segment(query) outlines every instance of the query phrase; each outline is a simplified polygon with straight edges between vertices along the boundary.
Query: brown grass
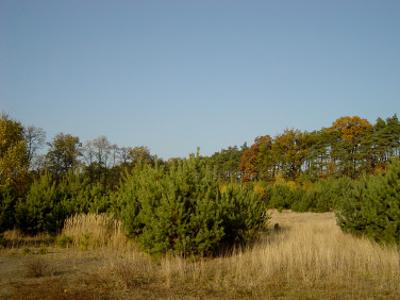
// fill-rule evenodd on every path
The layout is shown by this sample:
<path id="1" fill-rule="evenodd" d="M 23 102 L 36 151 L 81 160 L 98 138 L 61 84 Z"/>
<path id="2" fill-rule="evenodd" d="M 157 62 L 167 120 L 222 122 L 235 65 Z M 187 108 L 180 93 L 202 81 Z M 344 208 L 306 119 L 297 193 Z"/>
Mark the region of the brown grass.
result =
<path id="1" fill-rule="evenodd" d="M 253 248 L 238 251 L 231 256 L 195 262 L 191 262 L 178 258 L 164 258 L 161 263 L 160 270 L 164 277 L 164 285 L 168 287 L 181 286 L 188 288 L 205 287 L 210 291 L 225 293 L 230 293 L 234 296 L 253 297 L 262 297 L 269 293 L 270 297 L 276 297 L 279 292 L 289 293 L 295 291 L 299 293 L 310 293 L 310 297 L 337 297 L 362 298 L 372 295 L 376 297 L 398 298 L 400 294 L 400 255 L 395 247 L 384 247 L 370 241 L 353 237 L 342 233 L 335 223 L 334 214 L 314 214 L 310 213 L 300 214 L 289 212 L 279 213 L 273 212 L 272 224 L 279 223 L 279 229 L 272 231 L 270 235 L 259 241 Z"/>
<path id="2" fill-rule="evenodd" d="M 49 234 L 43 233 L 39 234 L 35 236 L 29 236 L 25 235 L 16 229 L 13 230 L 9 230 L 3 233 L 2 237 L 3 237 L 4 248 L 9 248 L 32 247 L 39 247 L 45 245 L 51 245 L 54 240 Z"/>
<path id="3" fill-rule="evenodd" d="M 61 235 L 71 238 L 73 243 L 78 246 L 83 250 L 87 250 L 97 248 L 111 247 L 115 249 L 122 248 L 126 248 L 127 243 L 127 239 L 123 232 L 121 222 L 112 218 L 105 214 L 97 215 L 93 214 L 81 215 L 77 215 L 67 219 Z"/>
<path id="4" fill-rule="evenodd" d="M 395 247 L 382 246 L 368 240 L 358 238 L 342 233 L 335 223 L 334 214 L 323 214 L 283 212 L 279 213 L 273 210 L 269 234 L 265 236 L 249 249 L 239 249 L 224 257 L 195 260 L 190 260 L 169 256 L 155 260 L 133 246 L 120 236 L 122 232 L 119 224 L 113 223 L 106 216 L 81 216 L 69 221 L 63 233 L 70 235 L 75 241 L 79 241 L 79 235 L 90 233 L 97 248 L 91 246 L 92 251 L 79 251 L 79 242 L 74 242 L 75 249 L 66 249 L 58 256 L 53 253 L 53 259 L 69 261 L 73 266 L 58 267 L 63 275 L 39 278 L 34 289 L 32 284 L 21 280 L 11 296 L 30 294 L 32 299 L 40 298 L 36 291 L 42 290 L 46 286 L 53 290 L 46 295 L 53 295 L 49 299 L 164 299 L 199 298 L 214 299 L 227 298 L 290 299 L 400 299 L 400 255 Z"/>

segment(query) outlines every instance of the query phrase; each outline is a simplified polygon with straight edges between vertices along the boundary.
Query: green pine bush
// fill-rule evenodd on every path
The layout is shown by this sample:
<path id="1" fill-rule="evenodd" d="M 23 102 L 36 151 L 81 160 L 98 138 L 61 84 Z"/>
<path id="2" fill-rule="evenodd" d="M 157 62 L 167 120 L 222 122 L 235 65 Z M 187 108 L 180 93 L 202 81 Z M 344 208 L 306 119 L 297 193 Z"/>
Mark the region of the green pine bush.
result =
<path id="1" fill-rule="evenodd" d="M 340 226 L 344 231 L 359 235 L 364 235 L 379 242 L 400 244 L 400 160 L 394 160 L 389 166 L 386 174 L 375 176 L 364 177 L 355 183 L 348 196 L 344 198 L 337 213 L 337 219 Z"/>
<path id="2" fill-rule="evenodd" d="M 228 184 L 222 192 L 215 175 L 198 156 L 193 156 L 167 168 L 163 167 L 140 166 L 133 170 L 132 174 L 126 176 L 117 195 L 115 212 L 123 221 L 129 235 L 134 236 L 147 251 L 154 254 L 159 254 L 169 252 L 180 255 L 210 255 L 239 243 L 245 243 L 254 238 L 257 232 L 264 224 L 267 218 L 265 211 L 265 205 L 258 194 L 254 192 L 251 187 L 234 184 Z"/>
<path id="3" fill-rule="evenodd" d="M 65 210 L 68 215 L 94 213 L 100 214 L 108 211 L 111 205 L 110 190 L 106 190 L 105 186 L 99 182 L 90 182 L 88 177 L 83 174 L 71 171 L 67 175 L 63 177 L 57 186 L 59 193 L 62 198 L 62 204 Z"/>
<path id="4" fill-rule="evenodd" d="M 63 226 L 66 215 L 65 210 L 61 203 L 59 194 L 57 190 L 55 181 L 49 173 L 45 173 L 32 183 L 27 195 L 25 199 L 20 199 L 16 206 L 16 219 L 17 227 L 23 232 L 29 234 L 36 234 L 40 232 L 57 233 Z"/>
<path id="5" fill-rule="evenodd" d="M 69 215 L 79 214 L 84 213 L 88 213 L 91 201 L 90 196 L 87 190 L 88 181 L 83 175 L 77 174 L 71 170 L 65 176 L 60 179 L 58 183 L 57 188 L 62 199 L 63 206 L 68 214 Z"/>
<path id="6" fill-rule="evenodd" d="M 293 205 L 301 200 L 303 196 L 304 192 L 301 188 L 295 187 L 290 187 L 286 184 L 274 184 L 269 187 L 267 192 L 268 198 L 268 208 L 275 208 L 280 210 L 283 209 L 290 209 Z"/>
<path id="7" fill-rule="evenodd" d="M 307 211 L 320 212 L 324 212 L 333 211 L 337 207 L 339 202 L 344 198 L 351 187 L 351 180 L 347 177 L 343 177 L 336 179 L 337 178 L 332 178 L 324 180 L 321 180 L 313 184 L 311 188 L 304 190 L 304 192 L 297 202 L 293 203 L 291 208 L 295 211 L 303 212 Z"/>
<path id="8" fill-rule="evenodd" d="M 0 190 L 0 233 L 13 228 L 15 223 L 15 212 L 16 198 L 14 194 L 10 188 L 5 188 L 1 187 Z"/>

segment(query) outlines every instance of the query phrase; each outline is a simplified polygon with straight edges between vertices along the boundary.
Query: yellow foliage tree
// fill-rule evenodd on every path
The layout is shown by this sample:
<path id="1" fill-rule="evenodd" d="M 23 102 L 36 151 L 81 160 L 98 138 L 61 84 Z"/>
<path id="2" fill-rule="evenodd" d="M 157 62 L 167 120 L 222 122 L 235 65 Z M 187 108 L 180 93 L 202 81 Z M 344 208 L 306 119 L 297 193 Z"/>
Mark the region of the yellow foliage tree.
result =
<path id="1" fill-rule="evenodd" d="M 23 132 L 23 127 L 19 122 L 9 119 L 7 115 L 1 115 L 0 118 L 0 188 L 7 188 L 12 187 L 17 191 L 23 189 L 27 178 L 28 170 L 28 164 L 27 147 Z"/>

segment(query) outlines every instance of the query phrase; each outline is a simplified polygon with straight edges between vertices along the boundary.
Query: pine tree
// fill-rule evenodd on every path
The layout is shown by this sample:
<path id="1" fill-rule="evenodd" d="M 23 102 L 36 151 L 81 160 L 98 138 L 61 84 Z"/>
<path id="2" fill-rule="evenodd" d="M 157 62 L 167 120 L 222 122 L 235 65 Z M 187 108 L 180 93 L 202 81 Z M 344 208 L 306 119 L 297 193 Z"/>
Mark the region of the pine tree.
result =
<path id="1" fill-rule="evenodd" d="M 393 160 L 386 174 L 374 176 L 365 177 L 355 184 L 353 188 L 348 195 L 342 202 L 337 214 L 338 223 L 344 231 L 367 236 L 379 242 L 400 243 L 400 164 L 399 160 Z"/>
<path id="2" fill-rule="evenodd" d="M 20 199 L 16 207 L 16 217 L 17 227 L 22 231 L 29 234 L 35 234 L 42 232 L 57 233 L 62 228 L 66 214 L 61 202 L 61 199 L 57 190 L 56 184 L 52 177 L 49 173 L 44 173 L 41 177 L 33 182 L 25 199 Z"/>
<path id="3" fill-rule="evenodd" d="M 263 226 L 266 219 L 264 203 L 258 194 L 253 192 L 251 186 L 230 183 L 221 191 L 216 175 L 199 156 L 193 156 L 188 159 L 176 163 L 168 168 L 162 167 L 141 166 L 135 169 L 123 182 L 117 195 L 116 215 L 122 218 L 126 227 L 128 234 L 136 238 L 147 251 L 154 254 L 170 252 L 182 255 L 211 255 L 225 247 L 229 247 L 236 243 L 244 243 L 254 238 L 257 231 Z"/>

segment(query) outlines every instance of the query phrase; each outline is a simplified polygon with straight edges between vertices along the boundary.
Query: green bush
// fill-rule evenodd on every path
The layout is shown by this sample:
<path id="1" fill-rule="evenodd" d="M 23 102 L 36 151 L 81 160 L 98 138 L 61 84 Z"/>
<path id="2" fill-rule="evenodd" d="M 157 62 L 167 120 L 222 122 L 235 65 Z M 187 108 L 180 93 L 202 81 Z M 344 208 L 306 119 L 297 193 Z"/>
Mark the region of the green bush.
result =
<path id="1" fill-rule="evenodd" d="M 311 211 L 315 210 L 315 207 L 318 202 L 319 198 L 321 195 L 319 188 L 314 187 L 310 190 L 308 190 L 303 193 L 301 198 L 299 198 L 297 202 L 292 203 L 291 209 L 294 211 L 301 212 Z"/>
<path id="2" fill-rule="evenodd" d="M 57 186 L 59 193 L 62 198 L 62 203 L 68 215 L 71 215 L 85 213 L 97 213 L 97 214 L 105 212 L 110 208 L 111 204 L 110 195 L 111 191 L 106 189 L 104 185 L 99 182 L 90 182 L 87 176 L 70 171 L 59 183 Z"/>
<path id="3" fill-rule="evenodd" d="M 304 190 L 302 197 L 298 201 L 293 203 L 291 208 L 295 211 L 299 211 L 302 212 L 306 211 L 323 212 L 333 211 L 337 207 L 339 202 L 344 198 L 351 187 L 351 180 L 346 177 L 342 177 L 338 179 L 332 178 L 326 180 L 322 180 L 315 183 L 309 188 Z"/>
<path id="4" fill-rule="evenodd" d="M 332 178 L 318 181 L 308 185 L 301 185 L 291 182 L 275 183 L 267 188 L 266 196 L 268 205 L 269 208 L 286 209 L 291 209 L 295 211 L 303 212 L 307 211 L 322 212 L 332 211 L 337 207 L 337 203 L 345 196 L 351 185 L 351 181 L 348 177 L 343 177 L 338 179 Z"/>
<path id="5" fill-rule="evenodd" d="M 228 247 L 237 243 L 244 244 L 252 240 L 256 236 L 257 232 L 265 226 L 268 219 L 266 212 L 266 205 L 262 198 L 262 195 L 255 192 L 252 187 L 240 184 L 230 184 L 221 195 L 220 207 L 219 207 L 222 219 L 222 226 L 224 229 L 224 235 L 221 242 Z"/>
<path id="6" fill-rule="evenodd" d="M 11 190 L 11 189 L 4 188 L 0 188 L 0 233 L 13 228 L 15 224 L 15 209 L 16 199 L 14 195 Z"/>
<path id="7" fill-rule="evenodd" d="M 356 182 L 351 190 L 341 203 L 337 215 L 338 224 L 344 231 L 360 235 L 364 235 L 379 242 L 392 243 L 396 243 L 400 244 L 400 162 L 397 160 L 391 163 L 386 174 L 382 175 L 365 177 Z"/>
<path id="8" fill-rule="evenodd" d="M 59 195 L 57 191 L 56 184 L 52 177 L 49 173 L 44 173 L 40 178 L 34 181 L 31 186 L 25 199 L 21 199 L 17 204 L 16 209 L 16 217 L 17 227 L 23 232 L 29 234 L 35 234 L 42 232 L 56 233 L 62 228 L 66 215 L 65 211 L 60 200 Z"/>
<path id="9" fill-rule="evenodd" d="M 292 187 L 285 184 L 276 184 L 269 187 L 267 191 L 268 198 L 267 203 L 268 201 L 268 207 L 271 208 L 284 209 L 288 209 L 292 208 L 293 204 L 299 202 L 302 198 L 304 193 L 302 189 L 298 187 Z"/>
<path id="10" fill-rule="evenodd" d="M 182 255 L 211 255 L 224 248 L 232 246 L 237 243 L 245 243 L 251 240 L 266 221 L 265 206 L 259 195 L 253 191 L 251 187 L 232 184 L 227 185 L 224 191 L 220 191 L 216 177 L 199 157 L 192 157 L 167 168 L 159 167 L 141 166 L 133 170 L 132 174 L 127 176 L 123 182 L 117 195 L 115 212 L 123 221 L 129 235 L 136 237 L 143 247 L 151 253 L 156 254 L 170 252 Z"/>
<path id="11" fill-rule="evenodd" d="M 88 184 L 86 179 L 85 181 L 85 177 L 80 174 L 77 174 L 71 170 L 64 176 L 59 181 L 57 187 L 59 193 L 62 199 L 63 206 L 68 214 L 69 215 L 84 213 L 88 213 L 90 205 L 91 200 L 87 191 L 86 187 Z"/>

